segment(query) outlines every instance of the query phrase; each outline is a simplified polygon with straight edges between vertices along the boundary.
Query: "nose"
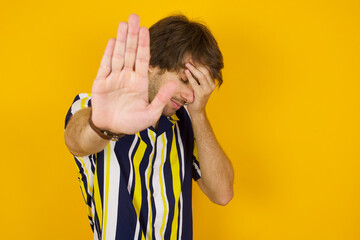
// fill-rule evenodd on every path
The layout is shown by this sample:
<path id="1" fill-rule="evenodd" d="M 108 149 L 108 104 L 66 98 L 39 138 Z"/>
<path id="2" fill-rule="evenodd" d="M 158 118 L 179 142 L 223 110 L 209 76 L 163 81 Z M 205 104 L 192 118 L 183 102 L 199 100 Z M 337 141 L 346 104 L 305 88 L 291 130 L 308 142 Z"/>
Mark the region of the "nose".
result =
<path id="1" fill-rule="evenodd" d="M 193 103 L 194 99 L 194 92 L 191 86 L 191 83 L 190 85 L 189 83 L 184 86 L 183 86 L 182 90 L 180 94 L 181 98 L 187 103 Z"/>

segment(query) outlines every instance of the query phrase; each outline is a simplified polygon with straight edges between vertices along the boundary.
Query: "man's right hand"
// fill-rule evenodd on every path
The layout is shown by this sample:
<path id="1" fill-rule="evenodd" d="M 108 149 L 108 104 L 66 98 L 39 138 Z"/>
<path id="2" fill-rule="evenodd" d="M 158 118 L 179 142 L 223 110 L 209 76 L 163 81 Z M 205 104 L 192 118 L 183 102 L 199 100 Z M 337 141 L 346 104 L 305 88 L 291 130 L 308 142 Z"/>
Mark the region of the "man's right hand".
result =
<path id="1" fill-rule="evenodd" d="M 98 73 L 92 87 L 92 120 L 95 126 L 101 129 L 110 131 L 114 133 L 133 134 L 142 130 L 152 125 L 157 122 L 161 115 L 164 107 L 170 99 L 175 91 L 176 86 L 176 82 L 168 82 L 162 86 L 151 103 L 149 103 L 148 94 L 148 74 L 150 55 L 150 42 L 148 29 L 144 27 L 140 27 L 140 19 L 138 15 L 133 14 L 129 16 L 129 23 L 124 22 L 120 22 L 116 39 L 110 39 L 108 43 L 100 65 Z"/>

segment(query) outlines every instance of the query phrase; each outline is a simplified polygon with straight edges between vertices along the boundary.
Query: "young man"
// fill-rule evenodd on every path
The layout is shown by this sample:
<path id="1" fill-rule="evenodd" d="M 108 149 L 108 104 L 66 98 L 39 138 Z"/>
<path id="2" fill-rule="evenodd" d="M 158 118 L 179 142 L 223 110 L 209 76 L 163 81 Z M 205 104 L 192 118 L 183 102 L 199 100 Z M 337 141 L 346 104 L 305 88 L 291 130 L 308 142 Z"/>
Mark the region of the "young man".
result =
<path id="1" fill-rule="evenodd" d="M 228 159 L 216 140 L 205 112 L 205 107 L 210 95 L 215 88 L 215 78 L 221 85 L 222 81 L 221 69 L 223 68 L 222 56 L 214 37 L 204 25 L 189 21 L 185 16 L 172 16 L 161 20 L 149 29 L 139 26 L 140 18 L 134 14 L 129 17 L 129 22 L 120 22 L 116 39 L 110 39 L 104 53 L 98 73 L 93 85 L 91 94 L 81 94 L 76 97 L 66 118 L 65 141 L 71 153 L 73 153 L 79 170 L 79 179 L 83 195 L 87 205 L 89 218 L 95 239 L 192 239 L 192 178 L 196 181 L 208 198 L 215 203 L 225 206 L 233 197 L 233 169 Z"/>

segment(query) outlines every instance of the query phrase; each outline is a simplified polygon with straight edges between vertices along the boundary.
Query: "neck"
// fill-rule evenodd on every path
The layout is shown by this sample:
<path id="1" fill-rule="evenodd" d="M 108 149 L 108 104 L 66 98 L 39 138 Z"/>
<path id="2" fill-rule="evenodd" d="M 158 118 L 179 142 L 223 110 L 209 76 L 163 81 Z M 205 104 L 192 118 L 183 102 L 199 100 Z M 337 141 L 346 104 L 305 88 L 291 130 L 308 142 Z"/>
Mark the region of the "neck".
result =
<path id="1" fill-rule="evenodd" d="M 158 128 L 159 121 L 157 121 L 157 122 L 152 125 L 152 126 L 155 130 L 156 132 Z"/>

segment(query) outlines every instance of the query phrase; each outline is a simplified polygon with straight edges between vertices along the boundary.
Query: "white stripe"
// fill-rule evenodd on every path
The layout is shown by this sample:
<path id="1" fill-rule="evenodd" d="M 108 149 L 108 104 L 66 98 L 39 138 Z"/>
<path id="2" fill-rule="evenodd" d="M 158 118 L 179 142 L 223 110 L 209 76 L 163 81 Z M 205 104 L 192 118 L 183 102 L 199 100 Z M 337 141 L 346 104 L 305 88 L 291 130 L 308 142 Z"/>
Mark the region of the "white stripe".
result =
<path id="1" fill-rule="evenodd" d="M 175 124 L 177 132 L 179 148 L 180 148 L 181 157 L 182 177 L 181 181 L 182 180 L 183 182 L 184 178 L 185 169 L 184 164 L 185 166 L 184 161 L 184 149 L 180 133 L 179 127 L 177 121 Z"/>
<path id="2" fill-rule="evenodd" d="M 90 96 L 88 93 L 80 93 L 79 95 L 80 99 L 83 99 Z"/>
<path id="3" fill-rule="evenodd" d="M 163 189 L 166 203 L 166 207 L 167 211 L 165 221 L 163 224 L 164 224 L 164 229 L 162 233 L 162 237 L 164 237 L 168 220 L 169 214 L 169 203 L 167 198 L 166 189 L 165 179 L 164 172 L 164 168 L 167 157 L 167 147 L 168 141 L 166 132 L 164 132 L 165 139 L 164 156 L 164 160 L 161 171 L 162 171 L 163 181 Z"/>
<path id="4" fill-rule="evenodd" d="M 98 235 L 95 225 L 94 226 L 94 240 L 98 240 Z"/>
<path id="5" fill-rule="evenodd" d="M 71 109 L 71 114 L 74 115 L 77 111 L 81 110 L 81 103 L 82 99 L 80 99 L 76 101 L 72 104 Z"/>
<path id="6" fill-rule="evenodd" d="M 181 186 L 183 185 L 185 168 L 184 165 L 185 165 L 184 160 L 184 150 L 182 141 L 179 128 L 178 123 L 175 124 L 176 127 L 178 139 L 179 149 L 180 147 L 181 159 L 181 167 L 182 171 Z M 182 232 L 183 214 L 183 201 L 182 188 L 181 190 L 180 197 L 179 216 L 179 228 L 178 232 L 179 234 L 178 239 L 182 239 Z"/>
<path id="7" fill-rule="evenodd" d="M 163 143 L 161 139 L 161 135 L 156 137 L 156 157 L 154 161 L 153 168 L 154 169 L 152 183 L 154 191 L 154 201 L 155 205 L 156 213 L 154 224 L 154 229 L 153 233 L 155 237 L 155 239 L 163 239 L 162 235 L 160 232 L 164 211 L 164 207 L 161 194 L 161 187 L 160 183 L 159 172 L 163 170 L 161 168 L 160 170 L 161 164 L 161 157 L 163 146 L 164 148 Z"/>
<path id="8" fill-rule="evenodd" d="M 135 147 L 137 143 L 138 137 L 135 133 L 134 138 L 134 139 L 129 151 L 128 156 L 130 168 L 128 183 L 127 189 L 128 189 L 129 194 L 131 193 L 131 189 L 133 181 L 133 162 L 132 155 Z"/>
<path id="9" fill-rule="evenodd" d="M 140 224 L 139 220 L 137 217 L 136 230 L 135 228 L 134 240 L 140 239 L 139 238 Z"/>
<path id="10" fill-rule="evenodd" d="M 149 184 L 149 189 L 146 183 L 146 187 L 147 193 L 148 200 L 147 198 L 148 210 L 147 226 L 146 237 L 150 236 L 149 235 L 149 231 L 151 227 L 152 222 L 150 218 L 151 200 L 150 183 Z M 151 157 L 153 155 L 155 148 L 154 149 L 154 144 L 153 140 L 151 136 L 150 129 L 147 129 L 148 137 L 150 141 L 152 147 L 152 151 L 149 156 L 149 163 L 147 168 L 145 172 L 145 177 L 147 182 L 148 171 L 151 171 L 150 167 L 151 165 L 152 160 Z M 155 136 L 156 138 L 156 134 L 154 132 Z M 151 181 L 150 178 L 149 181 Z M 150 198 L 150 202 L 149 200 Z"/>
<path id="11" fill-rule="evenodd" d="M 117 142 L 111 141 L 110 142 L 110 146 L 109 146 L 111 150 L 110 155 L 110 175 L 109 182 L 108 201 L 106 227 L 106 239 L 113 240 L 114 238 L 115 240 L 118 215 L 118 199 L 120 180 L 120 168 L 115 152 L 113 151 L 115 143 Z M 105 168 L 103 169 L 106 169 L 106 165 Z M 105 189 L 104 192 L 105 194 Z"/>
<path id="12" fill-rule="evenodd" d="M 201 177 L 201 171 L 198 165 L 193 161 L 193 165 L 195 168 L 200 177 Z"/>

